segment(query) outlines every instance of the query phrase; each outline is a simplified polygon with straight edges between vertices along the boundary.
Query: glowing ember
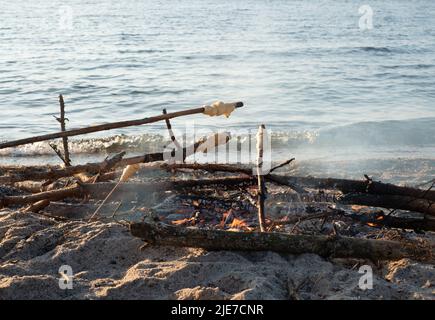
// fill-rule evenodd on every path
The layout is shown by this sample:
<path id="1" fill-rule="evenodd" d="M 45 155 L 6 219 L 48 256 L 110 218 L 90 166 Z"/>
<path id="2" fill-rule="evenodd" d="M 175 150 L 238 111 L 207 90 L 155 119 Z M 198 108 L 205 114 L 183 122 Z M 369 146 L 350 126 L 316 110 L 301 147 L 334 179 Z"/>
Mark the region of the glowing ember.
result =
<path id="1" fill-rule="evenodd" d="M 194 200 L 192 201 L 192 205 L 198 207 L 200 205 L 199 202 L 200 201 Z"/>
<path id="2" fill-rule="evenodd" d="M 362 210 L 367 208 L 366 206 L 356 205 L 352 205 L 351 208 L 352 210 L 358 212 Z"/>
<path id="3" fill-rule="evenodd" d="M 194 224 L 195 222 L 195 218 L 193 217 L 191 218 L 186 218 L 184 219 L 171 221 L 172 224 L 177 225 L 183 225 L 189 223 Z"/>

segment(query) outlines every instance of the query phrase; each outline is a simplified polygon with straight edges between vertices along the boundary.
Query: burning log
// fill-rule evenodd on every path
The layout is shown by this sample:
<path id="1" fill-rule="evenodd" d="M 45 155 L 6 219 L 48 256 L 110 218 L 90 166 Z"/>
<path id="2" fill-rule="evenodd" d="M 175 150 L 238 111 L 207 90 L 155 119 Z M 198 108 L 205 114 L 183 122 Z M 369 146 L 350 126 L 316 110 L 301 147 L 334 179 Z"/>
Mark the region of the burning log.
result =
<path id="1" fill-rule="evenodd" d="M 383 227 L 418 230 L 435 231 L 435 218 L 425 215 L 421 217 L 402 217 L 385 214 L 381 211 L 372 212 L 361 214 L 350 214 L 346 216 L 369 226 L 382 228 Z"/>
<path id="2" fill-rule="evenodd" d="M 211 116 L 224 114 L 228 116 L 229 113 L 236 108 L 244 107 L 242 102 L 234 102 L 236 103 L 222 104 L 214 104 L 211 106 L 207 106 L 170 113 L 160 115 L 141 119 L 109 123 L 77 129 L 68 130 L 55 133 L 32 137 L 8 142 L 0 143 L 0 149 L 12 147 L 38 142 L 61 138 L 86 134 L 119 128 L 142 125 L 183 116 L 203 113 Z"/>
<path id="3" fill-rule="evenodd" d="M 393 260 L 407 258 L 424 261 L 433 259 L 433 249 L 416 243 L 341 237 L 316 236 L 308 235 L 290 235 L 282 233 L 256 232 L 239 232 L 179 227 L 160 224 L 143 223 L 130 223 L 130 231 L 133 236 L 138 237 L 151 244 L 160 245 L 203 248 L 209 250 L 265 251 L 273 251 L 294 254 L 313 253 L 325 257 L 370 259 L 374 261 L 381 260 Z"/>
<path id="4" fill-rule="evenodd" d="M 344 196 L 338 201 L 343 204 L 354 204 L 375 207 L 379 207 L 412 211 L 419 212 L 430 215 L 435 216 L 435 203 L 429 200 L 425 199 L 420 199 L 408 196 L 381 194 L 383 195 L 365 194 L 357 193 L 359 194 L 349 194 Z"/>

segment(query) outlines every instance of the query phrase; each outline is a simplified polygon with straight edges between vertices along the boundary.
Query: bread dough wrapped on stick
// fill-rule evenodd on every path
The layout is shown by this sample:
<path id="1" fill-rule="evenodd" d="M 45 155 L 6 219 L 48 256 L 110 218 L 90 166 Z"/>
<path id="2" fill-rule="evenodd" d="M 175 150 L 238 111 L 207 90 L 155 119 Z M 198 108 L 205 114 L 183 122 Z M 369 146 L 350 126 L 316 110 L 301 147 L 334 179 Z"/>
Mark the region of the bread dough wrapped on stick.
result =
<path id="1" fill-rule="evenodd" d="M 205 107 L 204 105 L 204 109 L 203 113 L 210 116 L 217 116 L 224 115 L 228 118 L 233 111 L 235 110 L 236 106 L 239 103 L 225 103 L 221 101 L 216 101 L 218 102 L 214 102 L 211 106 L 206 105 Z"/>
<path id="2" fill-rule="evenodd" d="M 140 168 L 140 164 L 134 164 L 130 165 L 127 165 L 124 169 L 120 178 L 119 182 L 127 182 Z"/>
<path id="3" fill-rule="evenodd" d="M 221 145 L 225 145 L 231 138 L 231 134 L 228 132 L 221 132 L 210 136 L 199 145 L 195 151 L 197 152 L 201 152 L 206 153 L 211 150 Z"/>

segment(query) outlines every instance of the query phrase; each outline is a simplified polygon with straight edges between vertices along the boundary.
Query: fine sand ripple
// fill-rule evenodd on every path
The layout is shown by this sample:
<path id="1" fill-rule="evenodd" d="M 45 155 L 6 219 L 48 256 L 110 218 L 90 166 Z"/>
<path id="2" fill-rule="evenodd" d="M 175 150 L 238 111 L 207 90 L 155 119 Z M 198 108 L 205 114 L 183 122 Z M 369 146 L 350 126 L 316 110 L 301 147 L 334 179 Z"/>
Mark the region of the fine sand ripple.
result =
<path id="1" fill-rule="evenodd" d="M 388 263 L 375 270 L 373 289 L 364 291 L 358 288 L 359 277 L 358 268 L 351 268 L 356 263 L 342 260 L 328 261 L 316 255 L 308 254 L 298 256 L 278 254 L 271 252 L 246 253 L 238 252 L 208 252 L 198 249 L 149 246 L 142 248 L 143 242 L 139 239 L 132 237 L 126 227 L 116 223 L 60 222 L 41 216 L 3 210 L 0 214 L 0 299 L 361 299 L 433 299 L 434 266 L 417 263 L 406 259 Z M 74 285 L 72 290 L 60 290 L 58 268 L 63 265 L 70 265 L 74 273 Z"/>

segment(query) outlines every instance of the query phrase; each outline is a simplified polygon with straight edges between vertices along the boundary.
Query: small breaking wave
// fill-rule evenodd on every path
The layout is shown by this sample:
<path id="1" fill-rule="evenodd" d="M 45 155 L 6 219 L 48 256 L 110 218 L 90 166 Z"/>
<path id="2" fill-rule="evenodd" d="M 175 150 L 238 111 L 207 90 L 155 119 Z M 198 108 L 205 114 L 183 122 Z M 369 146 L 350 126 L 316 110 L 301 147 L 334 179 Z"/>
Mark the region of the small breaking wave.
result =
<path id="1" fill-rule="evenodd" d="M 398 150 L 399 154 L 405 150 L 415 150 L 427 148 L 435 148 L 435 118 L 421 118 L 421 119 L 385 121 L 380 122 L 370 121 L 360 122 L 347 125 L 328 127 L 312 130 L 287 130 L 281 126 L 277 127 L 270 126 L 272 148 L 290 152 L 294 150 L 310 150 L 320 153 L 322 149 L 332 148 L 337 149 L 356 149 L 369 151 L 371 149 L 380 148 L 392 150 Z M 136 153 L 161 152 L 170 142 L 166 132 L 156 133 L 146 133 L 139 135 L 130 135 L 122 134 L 100 138 L 70 139 L 70 150 L 72 154 L 109 154 L 123 151 Z M 24 157 L 54 155 L 53 151 L 48 142 L 40 142 L 32 144 L 0 150 L 0 156 L 15 157 Z M 237 140 L 242 144 L 255 139 L 255 131 L 239 129 L 232 131 L 233 140 Z M 186 140 L 186 144 L 193 143 L 193 138 L 180 136 L 181 141 Z M 60 140 L 57 145 L 61 146 Z"/>

